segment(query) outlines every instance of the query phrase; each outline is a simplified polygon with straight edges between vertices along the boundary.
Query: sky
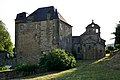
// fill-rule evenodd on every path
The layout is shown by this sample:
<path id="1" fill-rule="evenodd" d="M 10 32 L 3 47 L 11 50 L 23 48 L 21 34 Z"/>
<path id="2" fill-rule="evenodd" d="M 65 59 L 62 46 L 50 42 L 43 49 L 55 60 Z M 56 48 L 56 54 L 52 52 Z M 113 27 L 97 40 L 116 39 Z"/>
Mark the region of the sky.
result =
<path id="1" fill-rule="evenodd" d="M 0 0 L 0 20 L 1 20 L 6 24 L 6 28 L 7 28 L 11 36 L 12 41 L 14 44 L 15 40 L 15 19 L 17 14 L 23 12 L 27 12 L 29 15 L 37 9 L 42 7 L 53 6 L 57 9 L 59 13 L 63 16 L 68 23 L 73 26 L 72 31 L 72 35 L 74 36 L 78 36 L 82 34 L 85 30 L 85 27 L 92 22 L 92 20 L 101 27 L 101 38 L 106 40 L 106 44 L 109 44 L 114 43 L 114 39 L 111 40 L 111 38 L 114 38 L 114 35 L 110 34 L 115 31 L 116 24 L 120 21 L 120 7 L 119 0 Z"/>

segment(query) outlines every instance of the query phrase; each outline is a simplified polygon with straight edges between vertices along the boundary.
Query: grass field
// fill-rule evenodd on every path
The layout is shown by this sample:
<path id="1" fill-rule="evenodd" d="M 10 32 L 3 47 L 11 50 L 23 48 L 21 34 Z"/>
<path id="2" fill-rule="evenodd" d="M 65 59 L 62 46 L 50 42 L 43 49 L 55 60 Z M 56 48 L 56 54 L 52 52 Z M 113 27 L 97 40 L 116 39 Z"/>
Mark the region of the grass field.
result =
<path id="1" fill-rule="evenodd" d="M 25 77 L 18 79 L 21 80 L 27 80 L 25 79 L 30 80 L 49 80 L 47 79 L 52 80 L 120 80 L 120 67 L 118 64 L 117 68 L 113 66 L 112 68 L 111 66 L 112 64 L 115 65 L 115 63 L 112 59 L 111 61 L 111 58 L 106 57 L 104 58 L 103 58 L 99 60 L 81 60 L 77 61 L 77 65 L 76 68 L 71 69 L 59 72 L 52 72 L 41 74 L 30 76 Z M 18 80 L 17 78 L 16 80 Z M 117 65 L 117 62 L 116 63 Z"/>

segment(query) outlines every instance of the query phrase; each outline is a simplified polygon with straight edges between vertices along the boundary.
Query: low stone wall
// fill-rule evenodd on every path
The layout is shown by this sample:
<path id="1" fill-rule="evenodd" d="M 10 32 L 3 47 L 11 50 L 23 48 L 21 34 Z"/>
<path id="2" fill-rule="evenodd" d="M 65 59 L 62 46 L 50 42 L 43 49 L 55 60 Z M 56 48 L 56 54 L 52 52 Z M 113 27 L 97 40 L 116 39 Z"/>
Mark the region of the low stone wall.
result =
<path id="1" fill-rule="evenodd" d="M 7 80 L 21 77 L 28 75 L 28 72 L 20 71 L 12 70 L 14 71 L 6 71 L 0 72 L 0 80 Z M 42 69 L 37 69 L 35 73 L 29 74 L 30 75 L 37 74 L 38 73 L 42 73 L 46 71 Z"/>
<path id="2" fill-rule="evenodd" d="M 3 71 L 5 72 L 0 72 L 0 80 L 6 80 L 14 78 L 22 77 L 23 76 L 23 72 L 17 71 Z"/>

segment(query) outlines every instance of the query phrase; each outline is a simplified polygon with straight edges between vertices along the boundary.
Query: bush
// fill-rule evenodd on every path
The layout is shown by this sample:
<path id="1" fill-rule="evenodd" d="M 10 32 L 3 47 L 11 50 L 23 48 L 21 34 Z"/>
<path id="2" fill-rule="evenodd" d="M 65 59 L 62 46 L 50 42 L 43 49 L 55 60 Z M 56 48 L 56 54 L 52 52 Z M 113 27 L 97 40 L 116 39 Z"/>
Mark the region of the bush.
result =
<path id="1" fill-rule="evenodd" d="M 109 53 L 111 52 L 108 50 L 105 51 L 107 55 Z"/>
<path id="2" fill-rule="evenodd" d="M 41 57 L 40 56 L 40 60 L 39 64 L 42 68 L 43 67 L 48 70 L 58 71 L 68 69 L 76 66 L 76 61 L 72 54 L 68 53 L 67 54 L 64 50 L 58 49 L 54 49 L 43 53 Z"/>
<path id="3" fill-rule="evenodd" d="M 4 66 L 0 66 L 0 70 L 7 70 L 8 68 Z"/>
<path id="4" fill-rule="evenodd" d="M 37 71 L 35 71 L 39 69 L 39 66 L 37 65 L 25 64 L 18 64 L 10 68 L 12 69 L 20 71 L 24 71 L 24 75 L 27 76 L 25 75 L 36 74 Z"/>
<path id="5" fill-rule="evenodd" d="M 113 51 L 114 49 L 114 47 L 110 46 L 107 47 L 109 51 Z"/>
<path id="6" fill-rule="evenodd" d="M 115 47 L 116 49 L 120 49 L 120 44 L 116 44 Z"/>

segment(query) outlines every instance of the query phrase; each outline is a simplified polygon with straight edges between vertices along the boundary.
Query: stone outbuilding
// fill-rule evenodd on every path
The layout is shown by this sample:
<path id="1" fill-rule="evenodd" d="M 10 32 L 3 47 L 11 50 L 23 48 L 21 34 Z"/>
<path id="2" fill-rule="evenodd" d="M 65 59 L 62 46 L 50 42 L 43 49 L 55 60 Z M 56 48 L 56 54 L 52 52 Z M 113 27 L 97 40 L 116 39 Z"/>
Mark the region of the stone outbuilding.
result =
<path id="1" fill-rule="evenodd" d="M 71 52 L 72 48 L 72 26 L 69 24 L 67 22 L 61 15 L 53 6 L 49 6 L 49 7 L 38 8 L 38 9 L 29 15 L 27 17 L 26 12 L 24 12 L 17 14 L 17 16 L 15 20 L 15 44 L 17 55 L 17 62 L 20 63 L 29 63 L 34 64 L 39 62 L 40 55 L 45 51 L 57 48 L 64 49 L 69 52 Z"/>

